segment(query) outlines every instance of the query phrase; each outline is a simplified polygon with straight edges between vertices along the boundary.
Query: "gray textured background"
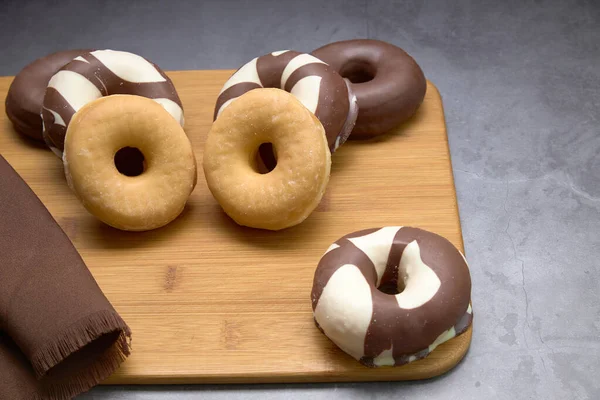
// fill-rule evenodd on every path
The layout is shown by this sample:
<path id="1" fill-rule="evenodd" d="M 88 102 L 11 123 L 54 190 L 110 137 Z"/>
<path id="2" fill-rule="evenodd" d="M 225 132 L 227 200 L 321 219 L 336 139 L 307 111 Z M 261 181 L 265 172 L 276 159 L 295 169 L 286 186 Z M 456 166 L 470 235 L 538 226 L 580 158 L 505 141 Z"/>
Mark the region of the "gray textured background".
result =
<path id="1" fill-rule="evenodd" d="M 0 75 L 15 74 L 28 62 L 51 51 L 77 47 L 111 48 L 132 51 L 151 59 L 165 69 L 236 68 L 257 55 L 286 48 L 309 51 L 331 41 L 361 37 L 380 38 L 402 47 L 415 57 L 429 79 L 437 85 L 443 96 L 466 249 L 472 272 L 476 323 L 471 349 L 465 360 L 449 374 L 426 382 L 365 384 L 153 387 L 99 387 L 80 397 L 84 399 L 313 399 L 395 398 L 426 399 L 600 399 L 600 185 L 600 1 L 357 1 L 223 1 L 219 2 L 87 1 L 2 1 L 0 9 Z"/>

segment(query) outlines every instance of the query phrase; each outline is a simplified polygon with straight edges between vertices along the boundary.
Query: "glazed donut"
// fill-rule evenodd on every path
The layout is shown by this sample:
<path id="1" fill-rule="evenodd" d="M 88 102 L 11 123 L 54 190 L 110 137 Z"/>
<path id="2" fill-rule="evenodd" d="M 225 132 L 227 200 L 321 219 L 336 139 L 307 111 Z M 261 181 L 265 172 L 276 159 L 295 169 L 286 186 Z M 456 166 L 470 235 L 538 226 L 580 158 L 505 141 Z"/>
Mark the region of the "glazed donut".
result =
<path id="1" fill-rule="evenodd" d="M 298 98 L 306 108 L 316 115 L 325 129 L 329 148 L 332 153 L 345 142 L 353 128 L 358 112 L 355 97 L 350 89 L 349 83 L 322 61 L 311 55 L 288 50 L 275 52 L 255 58 L 237 70 L 224 85 L 216 102 L 214 113 L 215 120 L 231 103 L 235 99 L 250 90 L 258 88 L 278 88 L 289 92 Z"/>
<path id="2" fill-rule="evenodd" d="M 410 118 L 418 109 L 424 98 L 426 90 L 426 79 L 421 69 L 414 59 L 403 50 L 389 43 L 370 39 L 361 39 L 336 42 L 324 46 L 311 53 L 326 62 L 341 75 L 351 81 L 351 87 L 357 98 L 359 109 L 358 119 L 350 137 L 354 139 L 367 139 L 384 133 Z"/>
<path id="3" fill-rule="evenodd" d="M 46 143 L 58 156 L 62 155 L 65 134 L 72 117 L 80 108 L 89 102 L 104 96 L 119 94 L 128 94 L 142 96 L 152 99 L 160 104 L 183 126 L 184 120 L 182 105 L 172 81 L 167 76 L 159 67 L 140 56 L 129 52 L 106 50 L 96 50 L 77 57 L 72 61 L 64 66 L 50 79 L 44 96 L 42 112 L 43 126 L 43 136 Z"/>
<path id="4" fill-rule="evenodd" d="M 297 225 L 307 218 L 319 203 L 325 191 L 330 175 L 331 157 L 322 125 L 317 118 L 292 95 L 280 89 L 262 88 L 253 90 L 241 95 L 225 109 L 213 124 L 205 144 L 203 167 L 209 189 L 224 211 L 239 225 L 270 230 L 278 230 Z M 265 174 L 260 174 L 254 162 L 259 146 L 264 143 L 272 143 L 277 159 L 277 164 L 273 170 Z"/>
<path id="5" fill-rule="evenodd" d="M 65 172 L 68 184 L 88 211 L 106 224 L 121 230 L 140 231 L 158 228 L 168 224 L 180 214 L 196 184 L 196 162 L 190 141 L 177 121 L 158 103 L 145 97 L 130 95 L 112 95 L 89 102 L 74 114 L 67 129 L 63 157 Z M 125 157 L 130 163 L 120 166 L 119 155 L 126 151 Z M 132 168 L 132 164 L 137 161 L 139 168 Z"/>
<path id="6" fill-rule="evenodd" d="M 23 68 L 14 79 L 10 86 L 5 102 L 5 108 L 6 114 L 17 132 L 27 137 L 43 143 L 41 111 L 45 91 L 51 77 L 62 67 L 76 57 L 92 50 L 76 49 L 56 52 L 35 60 Z"/>
<path id="7" fill-rule="evenodd" d="M 468 265 L 462 254 L 446 239 L 436 234 L 421 229 L 408 227 L 384 227 L 356 232 L 343 237 L 330 246 L 320 261 L 315 273 L 312 292 L 312 303 L 315 321 L 324 334 L 346 353 L 369 367 L 402 365 L 425 357 L 442 343 L 466 331 L 472 322 L 472 311 L 470 301 L 471 283 Z"/>

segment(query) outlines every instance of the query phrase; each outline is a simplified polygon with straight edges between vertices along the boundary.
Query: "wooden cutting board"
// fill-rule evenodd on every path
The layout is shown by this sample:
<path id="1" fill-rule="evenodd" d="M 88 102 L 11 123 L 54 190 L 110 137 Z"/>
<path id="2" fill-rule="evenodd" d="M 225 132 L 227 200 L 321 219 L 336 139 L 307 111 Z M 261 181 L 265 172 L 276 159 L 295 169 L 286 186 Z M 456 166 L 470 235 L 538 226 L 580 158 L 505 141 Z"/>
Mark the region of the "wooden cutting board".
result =
<path id="1" fill-rule="evenodd" d="M 314 270 L 320 257 L 332 242 L 347 233 L 362 229 L 390 225 L 417 226 L 442 234 L 462 250 L 463 246 L 441 99 L 436 87 L 429 82 L 424 103 L 413 119 L 385 137 L 371 142 L 349 142 L 333 155 L 332 175 L 326 194 L 318 208 L 304 223 L 277 233 L 239 227 L 225 215 L 208 190 L 200 167 L 198 184 L 183 215 L 163 229 L 142 233 L 123 232 L 108 227 L 86 212 L 67 187 L 60 159 L 47 150 L 17 135 L 2 111 L 0 118 L 0 151 L 37 194 L 72 240 L 108 298 L 133 330 L 133 351 L 131 356 L 106 383 L 199 383 L 357 381 L 423 379 L 442 374 L 456 365 L 465 355 L 471 341 L 471 330 L 439 347 L 427 358 L 398 368 L 371 369 L 364 367 L 341 351 L 318 330 L 313 322 L 310 297 Z M 213 108 L 219 90 L 233 71 L 184 71 L 169 73 L 178 89 L 185 108 L 186 130 L 194 146 L 199 167 L 202 163 L 204 141 L 212 122 Z M 12 78 L 0 78 L 0 97 L 4 99 Z"/>

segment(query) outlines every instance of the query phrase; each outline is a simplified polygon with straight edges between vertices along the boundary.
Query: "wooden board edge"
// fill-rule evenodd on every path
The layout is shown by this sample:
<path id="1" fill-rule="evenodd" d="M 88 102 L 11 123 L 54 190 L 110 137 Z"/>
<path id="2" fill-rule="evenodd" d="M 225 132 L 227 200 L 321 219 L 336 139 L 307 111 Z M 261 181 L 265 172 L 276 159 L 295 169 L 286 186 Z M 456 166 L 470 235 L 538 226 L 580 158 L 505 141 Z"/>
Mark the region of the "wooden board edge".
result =
<path id="1" fill-rule="evenodd" d="M 393 367 L 371 368 L 360 366 L 360 370 L 329 372 L 324 372 L 319 374 L 301 373 L 284 373 L 280 374 L 274 373 L 244 374 L 224 376 L 217 374 L 178 376 L 152 375 L 140 376 L 119 376 L 118 372 L 100 384 L 104 386 L 119 385 L 165 385 L 188 384 L 202 385 L 215 384 L 255 384 L 327 383 L 373 382 L 396 381 L 410 381 L 425 380 L 439 377 L 453 370 L 464 358 L 468 352 L 472 337 L 472 325 L 464 333 L 444 343 L 431 353 L 444 352 L 451 353 L 450 357 L 438 362 L 438 368 L 430 368 L 428 375 L 420 372 L 424 364 L 435 362 L 428 357 L 401 367 Z"/>
<path id="2" fill-rule="evenodd" d="M 441 109 L 442 124 L 445 135 L 446 141 L 446 152 L 448 160 L 449 165 L 449 169 L 452 173 L 450 175 L 451 183 L 454 190 L 454 194 L 455 208 L 457 219 L 457 225 L 461 233 L 460 238 L 461 238 L 460 249 L 465 256 L 464 240 L 462 227 L 460 215 L 460 209 L 458 205 L 458 200 L 456 191 L 456 187 L 454 173 L 454 169 L 452 163 L 452 158 L 450 149 L 450 145 L 446 121 L 445 114 L 443 99 L 439 90 L 435 84 L 427 79 L 428 88 L 427 86 L 428 91 L 433 89 L 435 97 L 438 99 Z"/>

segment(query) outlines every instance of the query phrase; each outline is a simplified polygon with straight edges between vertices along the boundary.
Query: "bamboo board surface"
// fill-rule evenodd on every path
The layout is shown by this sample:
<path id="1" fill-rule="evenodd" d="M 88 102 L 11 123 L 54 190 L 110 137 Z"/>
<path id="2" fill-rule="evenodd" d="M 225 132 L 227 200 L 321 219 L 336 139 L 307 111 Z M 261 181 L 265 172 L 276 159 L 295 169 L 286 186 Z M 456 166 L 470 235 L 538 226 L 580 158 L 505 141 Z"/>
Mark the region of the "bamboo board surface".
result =
<path id="1" fill-rule="evenodd" d="M 86 212 L 67 187 L 60 160 L 48 150 L 16 135 L 3 111 L 0 116 L 0 152 L 33 189 L 74 243 L 106 295 L 133 330 L 133 354 L 106 383 L 223 383 L 357 381 L 424 379 L 444 373 L 456 365 L 466 353 L 471 339 L 471 330 L 439 347 L 428 357 L 402 367 L 373 369 L 364 367 L 341 351 L 318 330 L 313 322 L 310 297 L 314 270 L 320 257 L 332 242 L 347 233 L 362 229 L 388 225 L 418 226 L 445 236 L 463 251 L 463 247 L 441 98 L 434 84 L 428 83 L 426 98 L 418 112 L 410 121 L 384 137 L 370 142 L 348 142 L 332 156 L 332 174 L 326 194 L 315 212 L 303 223 L 286 231 L 268 232 L 239 227 L 223 213 L 207 188 L 202 170 L 203 144 L 212 122 L 213 108 L 218 92 L 233 71 L 180 71 L 170 73 L 184 104 L 186 123 L 185 129 L 194 146 L 199 168 L 198 183 L 183 214 L 165 228 L 143 233 L 122 232 L 108 227 Z M 4 77 L 0 79 L 0 97 L 4 99 L 12 78 Z"/>

